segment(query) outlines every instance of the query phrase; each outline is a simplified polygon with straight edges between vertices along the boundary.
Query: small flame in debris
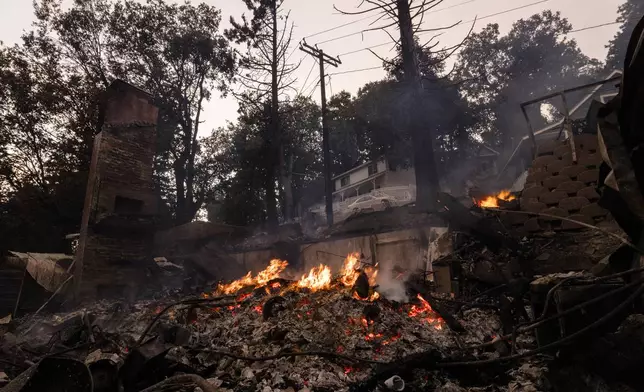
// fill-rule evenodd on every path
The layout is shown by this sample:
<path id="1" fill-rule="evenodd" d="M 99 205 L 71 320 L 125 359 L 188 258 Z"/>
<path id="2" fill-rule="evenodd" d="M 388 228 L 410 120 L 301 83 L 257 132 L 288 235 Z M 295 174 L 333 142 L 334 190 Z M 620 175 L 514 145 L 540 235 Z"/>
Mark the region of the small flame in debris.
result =
<path id="1" fill-rule="evenodd" d="M 231 294 L 235 293 L 242 288 L 246 286 L 259 286 L 267 284 L 271 280 L 279 278 L 280 274 L 285 270 L 289 262 L 276 259 L 270 260 L 269 267 L 259 272 L 256 277 L 252 277 L 252 273 L 250 271 L 243 277 L 228 284 L 220 284 L 217 291 L 226 294 Z"/>
<path id="2" fill-rule="evenodd" d="M 331 271 L 329 267 L 323 264 L 320 265 L 311 269 L 308 274 L 303 275 L 301 279 L 297 283 L 297 287 L 302 288 L 307 288 L 312 291 L 316 291 L 320 290 L 329 289 L 331 284 Z"/>
<path id="3" fill-rule="evenodd" d="M 344 373 L 347 374 L 348 374 L 355 370 L 350 366 L 345 366 L 344 369 Z"/>
<path id="4" fill-rule="evenodd" d="M 261 314 L 263 311 L 263 309 L 261 305 L 256 305 L 258 306 L 254 306 L 253 308 L 256 312 Z"/>
<path id="5" fill-rule="evenodd" d="M 420 305 L 412 305 L 408 313 L 409 317 L 420 317 L 431 325 L 433 325 L 435 329 L 440 330 L 442 329 L 442 320 L 433 310 L 429 303 L 419 294 L 416 296 L 421 303 Z"/>
<path id="6" fill-rule="evenodd" d="M 491 208 L 499 207 L 498 200 L 511 201 L 517 198 L 511 194 L 509 190 L 501 190 L 498 194 L 485 197 L 485 198 L 474 202 L 480 207 L 487 208 Z"/>
<path id="7" fill-rule="evenodd" d="M 368 301 L 372 302 L 380 298 L 380 294 L 379 293 L 374 291 L 368 298 L 361 298 L 354 290 L 352 297 L 355 299 L 362 301 Z"/>

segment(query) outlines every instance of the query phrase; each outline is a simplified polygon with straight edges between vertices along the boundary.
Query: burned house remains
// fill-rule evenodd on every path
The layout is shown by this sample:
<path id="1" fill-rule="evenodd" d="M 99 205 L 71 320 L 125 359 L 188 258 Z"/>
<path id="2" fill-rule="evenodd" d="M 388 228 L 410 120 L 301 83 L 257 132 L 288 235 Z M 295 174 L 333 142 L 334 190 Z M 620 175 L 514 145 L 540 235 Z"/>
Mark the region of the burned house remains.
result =
<path id="1" fill-rule="evenodd" d="M 100 131 L 95 138 L 81 227 L 79 243 L 75 258 L 75 290 L 78 298 L 98 298 L 134 290 L 137 284 L 143 281 L 144 262 L 150 259 L 154 237 L 154 218 L 157 211 L 157 197 L 153 180 L 153 166 L 157 134 L 156 130 L 158 110 L 149 94 L 120 80 L 116 80 L 108 88 L 105 94 L 99 122 Z"/>

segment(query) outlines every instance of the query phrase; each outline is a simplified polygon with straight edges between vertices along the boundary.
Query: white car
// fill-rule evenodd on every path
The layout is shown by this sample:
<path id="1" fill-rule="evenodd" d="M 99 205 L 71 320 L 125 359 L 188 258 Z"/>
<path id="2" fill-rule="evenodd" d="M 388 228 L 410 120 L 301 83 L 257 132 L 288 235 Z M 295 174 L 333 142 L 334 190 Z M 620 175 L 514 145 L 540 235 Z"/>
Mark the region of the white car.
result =
<path id="1" fill-rule="evenodd" d="M 388 209 L 395 205 L 395 200 L 388 196 L 381 196 L 366 195 L 359 197 L 353 202 L 347 206 L 347 209 L 353 212 L 370 209 L 377 210 L 383 210 Z"/>

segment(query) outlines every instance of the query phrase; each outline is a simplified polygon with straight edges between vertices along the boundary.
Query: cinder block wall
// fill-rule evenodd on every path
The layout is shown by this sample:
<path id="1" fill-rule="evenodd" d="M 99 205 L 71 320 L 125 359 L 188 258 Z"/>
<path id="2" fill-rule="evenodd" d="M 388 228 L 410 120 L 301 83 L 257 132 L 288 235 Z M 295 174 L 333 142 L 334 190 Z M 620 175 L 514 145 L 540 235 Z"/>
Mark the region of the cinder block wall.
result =
<path id="1" fill-rule="evenodd" d="M 520 207 L 523 211 L 544 213 L 560 217 L 565 217 L 589 224 L 594 224 L 607 216 L 608 212 L 597 204 L 600 195 L 596 192 L 598 176 L 598 168 L 602 161 L 601 155 L 598 151 L 598 142 L 597 135 L 585 134 L 574 137 L 576 161 L 574 161 L 570 141 L 548 141 L 541 143 L 537 146 L 537 155 L 528 171 L 528 175 L 525 186 L 520 198 Z M 545 230 L 570 230 L 579 229 L 583 226 L 556 218 L 542 217 L 531 217 L 527 215 L 509 214 L 510 224 L 516 227 L 522 226 L 527 232 L 535 232 Z"/>

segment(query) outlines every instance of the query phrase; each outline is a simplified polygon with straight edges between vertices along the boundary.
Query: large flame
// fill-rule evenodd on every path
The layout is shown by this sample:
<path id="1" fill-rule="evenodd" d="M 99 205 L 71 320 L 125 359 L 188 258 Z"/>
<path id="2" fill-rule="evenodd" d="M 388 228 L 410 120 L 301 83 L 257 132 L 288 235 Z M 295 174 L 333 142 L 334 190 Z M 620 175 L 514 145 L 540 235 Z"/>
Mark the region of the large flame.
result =
<path id="1" fill-rule="evenodd" d="M 377 265 L 373 266 L 368 265 L 363 268 L 361 272 L 359 263 L 360 254 L 356 252 L 349 254 L 345 260 L 340 275 L 340 282 L 347 287 L 353 287 L 353 286 L 362 271 L 368 276 L 370 286 L 375 286 L 378 272 Z"/>
<path id="2" fill-rule="evenodd" d="M 308 274 L 303 275 L 297 283 L 297 287 L 302 288 L 307 288 L 312 291 L 316 291 L 320 290 L 329 289 L 331 285 L 331 269 L 327 266 L 321 263 L 320 265 L 311 269 Z"/>
<path id="3" fill-rule="evenodd" d="M 253 278 L 250 271 L 243 277 L 228 284 L 219 284 L 217 291 L 224 294 L 231 294 L 235 293 L 242 288 L 247 286 L 264 285 L 271 281 L 271 280 L 279 278 L 280 274 L 285 270 L 288 265 L 288 262 L 277 259 L 272 259 L 269 264 L 268 267 L 261 271 Z"/>
<path id="4" fill-rule="evenodd" d="M 499 207 L 498 200 L 511 201 L 517 198 L 508 190 L 501 190 L 498 194 L 489 196 L 476 202 L 479 207 L 488 208 L 492 208 Z"/>
<path id="5" fill-rule="evenodd" d="M 341 273 L 340 278 L 341 283 L 346 286 L 351 287 L 354 285 L 360 273 L 359 270 L 360 265 L 359 260 L 360 254 L 356 252 L 349 254 L 344 261 Z"/>

